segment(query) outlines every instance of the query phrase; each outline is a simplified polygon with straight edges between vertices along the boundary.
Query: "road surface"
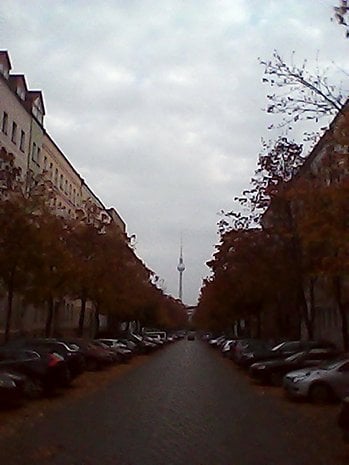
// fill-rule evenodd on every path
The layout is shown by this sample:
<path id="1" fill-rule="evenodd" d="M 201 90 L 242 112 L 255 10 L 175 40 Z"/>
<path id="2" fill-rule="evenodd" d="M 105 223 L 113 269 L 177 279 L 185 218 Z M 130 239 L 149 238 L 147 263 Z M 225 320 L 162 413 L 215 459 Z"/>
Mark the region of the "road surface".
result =
<path id="1" fill-rule="evenodd" d="M 276 388 L 263 388 L 252 385 L 245 374 L 203 342 L 182 340 L 144 359 L 144 363 L 137 365 L 107 385 L 82 398 L 70 400 L 68 391 L 60 408 L 50 410 L 43 416 L 23 425 L 15 435 L 0 441 L 0 464 L 13 465 L 260 465 L 334 465 L 349 463 L 346 446 L 342 444 L 335 422 L 338 406 L 317 407 L 287 401 Z"/>

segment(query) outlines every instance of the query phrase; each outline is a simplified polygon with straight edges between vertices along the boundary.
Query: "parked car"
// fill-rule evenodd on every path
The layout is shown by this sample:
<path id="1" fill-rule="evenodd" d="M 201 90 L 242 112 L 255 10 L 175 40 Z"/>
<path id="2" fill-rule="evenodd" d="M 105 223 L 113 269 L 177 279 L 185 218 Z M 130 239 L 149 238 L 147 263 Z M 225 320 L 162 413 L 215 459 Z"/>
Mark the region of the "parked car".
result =
<path id="1" fill-rule="evenodd" d="M 119 338 L 118 341 L 123 344 L 135 354 L 140 352 L 138 345 L 133 341 L 130 340 L 126 338 Z"/>
<path id="2" fill-rule="evenodd" d="M 68 344 L 72 344 L 78 347 L 85 359 L 85 364 L 86 370 L 90 371 L 94 371 L 99 370 L 115 362 L 115 358 L 113 354 L 107 349 L 94 344 L 93 340 L 88 340 L 80 338 L 75 338 L 73 339 L 64 339 Z"/>
<path id="3" fill-rule="evenodd" d="M 255 346 L 257 347 L 252 347 L 252 350 L 248 351 L 248 360 L 245 360 L 245 365 L 248 366 L 253 365 L 251 364 L 261 361 L 285 358 L 298 352 L 308 350 L 312 348 L 328 348 L 336 350 L 336 347 L 333 343 L 324 341 L 301 341 L 285 341 L 279 344 L 272 346 L 270 344 L 266 343 Z"/>
<path id="4" fill-rule="evenodd" d="M 145 336 L 144 334 L 143 339 L 145 341 L 147 341 L 153 344 L 155 344 L 155 349 L 156 347 L 158 348 L 162 347 L 164 345 L 164 341 L 159 338 L 154 337 L 150 336 Z"/>
<path id="5" fill-rule="evenodd" d="M 349 356 L 341 359 L 329 362 L 314 368 L 307 368 L 290 372 L 283 378 L 283 385 L 285 390 L 288 395 L 294 398 L 301 398 L 308 399 L 315 403 L 324 403 L 334 399 L 341 399 L 349 393 Z"/>
<path id="6" fill-rule="evenodd" d="M 220 343 L 226 342 L 224 341 L 226 340 L 225 336 L 218 336 L 220 337 L 215 337 L 208 340 L 209 345 L 211 345 L 213 347 L 218 347 Z"/>
<path id="7" fill-rule="evenodd" d="M 229 353 L 232 347 L 235 343 L 235 341 L 231 339 L 227 339 L 222 345 L 221 347 L 221 351 L 224 356 L 228 356 Z"/>
<path id="8" fill-rule="evenodd" d="M 257 339 L 242 339 L 237 342 L 234 349 L 233 355 L 233 359 L 239 366 L 244 367 L 248 367 L 255 361 L 256 353 L 268 353 L 270 346 L 268 342 L 263 340 Z"/>
<path id="9" fill-rule="evenodd" d="M 5 371 L 0 371 L 0 407 L 5 407 L 16 406 L 22 402 L 24 394 L 24 385 L 27 378 L 23 375 L 14 373 L 10 373 Z"/>
<path id="10" fill-rule="evenodd" d="M 284 375 L 291 371 L 308 367 L 315 367 L 327 360 L 332 360 L 338 356 L 338 351 L 330 348 L 314 348 L 307 351 L 299 352 L 286 358 L 277 359 L 254 363 L 249 367 L 249 373 L 252 378 L 264 383 L 265 384 L 272 384 L 277 386 L 281 385 Z"/>
<path id="11" fill-rule="evenodd" d="M 113 351 L 116 355 L 119 362 L 125 362 L 129 360 L 132 356 L 132 351 L 125 346 L 126 345 L 122 343 L 115 339 L 97 339 L 99 340 L 95 340 L 95 342 L 103 347 L 106 347 Z"/>
<path id="12" fill-rule="evenodd" d="M 25 380 L 23 390 L 26 396 L 30 398 L 37 398 L 53 390 L 58 387 L 66 386 L 70 381 L 68 368 L 63 357 L 56 353 L 39 353 L 33 350 L 15 349 L 0 349 L 0 371 L 5 371 L 17 373 L 25 375 Z"/>
<path id="13" fill-rule="evenodd" d="M 131 358 L 132 354 L 131 350 L 127 349 L 123 344 L 115 344 L 113 340 L 107 339 L 108 340 L 102 339 L 97 339 L 93 342 L 98 345 L 98 346 L 108 350 L 114 355 L 116 361 L 121 363 L 126 362 Z"/>
<path id="14" fill-rule="evenodd" d="M 144 339 L 139 335 L 138 334 L 130 333 L 128 336 L 129 339 L 136 344 L 139 352 L 145 354 L 150 352 L 157 348 L 157 346 L 155 343 L 148 341 Z"/>
<path id="15" fill-rule="evenodd" d="M 74 379 L 84 371 L 85 367 L 85 359 L 81 351 L 77 345 L 68 343 L 64 341 L 53 338 L 32 338 L 28 339 L 15 339 L 7 343 L 5 347 L 14 348 L 21 348 L 36 351 L 40 353 L 45 353 L 58 354 L 63 357 L 68 367 L 70 380 Z"/>

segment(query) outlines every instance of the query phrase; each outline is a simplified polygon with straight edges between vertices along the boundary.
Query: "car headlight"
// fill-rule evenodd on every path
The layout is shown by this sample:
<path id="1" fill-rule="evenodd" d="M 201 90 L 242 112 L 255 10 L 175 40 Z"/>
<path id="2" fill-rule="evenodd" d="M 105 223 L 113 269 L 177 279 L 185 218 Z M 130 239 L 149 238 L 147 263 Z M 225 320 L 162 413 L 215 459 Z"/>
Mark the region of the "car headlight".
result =
<path id="1" fill-rule="evenodd" d="M 300 375 L 298 376 L 294 376 L 296 377 L 292 378 L 293 383 L 297 383 L 302 381 L 306 379 L 306 377 L 307 379 L 309 375 Z"/>

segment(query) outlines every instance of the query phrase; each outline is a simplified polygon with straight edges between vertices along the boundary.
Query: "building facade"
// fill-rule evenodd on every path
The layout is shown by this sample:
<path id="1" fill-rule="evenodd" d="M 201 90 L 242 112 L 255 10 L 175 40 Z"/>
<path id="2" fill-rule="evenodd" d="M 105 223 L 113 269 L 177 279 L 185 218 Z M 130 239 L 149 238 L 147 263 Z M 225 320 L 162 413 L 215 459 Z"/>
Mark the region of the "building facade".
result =
<path id="1" fill-rule="evenodd" d="M 13 155 L 15 166 L 20 169 L 20 175 L 27 190 L 40 177 L 50 182 L 52 198 L 50 206 L 57 215 L 68 218 L 88 217 L 90 211 L 98 215 L 101 221 L 107 223 L 113 221 L 127 241 L 125 223 L 114 208 L 106 209 L 102 201 L 98 198 L 73 166 L 69 160 L 46 130 L 44 125 L 45 109 L 43 98 L 41 91 L 29 89 L 24 75 L 11 73 L 11 61 L 7 51 L 0 51 L 0 148 Z M 46 309 L 27 306 L 23 303 L 20 296 L 16 296 L 14 304 L 13 321 L 13 332 L 41 334 L 45 326 L 46 314 Z M 53 324 L 55 333 L 67 332 L 77 327 L 79 316 L 80 303 L 67 298 L 55 303 L 55 311 Z M 86 312 L 86 332 L 95 322 L 93 305 L 89 301 Z M 0 333 L 3 331 L 5 313 L 1 308 L 5 308 L 4 302 L 0 300 Z"/>

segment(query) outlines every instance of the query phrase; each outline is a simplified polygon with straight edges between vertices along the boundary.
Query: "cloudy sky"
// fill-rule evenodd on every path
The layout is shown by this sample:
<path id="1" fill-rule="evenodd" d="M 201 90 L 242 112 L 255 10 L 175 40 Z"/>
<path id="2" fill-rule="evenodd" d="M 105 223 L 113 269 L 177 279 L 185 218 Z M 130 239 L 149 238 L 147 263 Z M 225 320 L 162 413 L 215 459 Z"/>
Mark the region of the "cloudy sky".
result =
<path id="1" fill-rule="evenodd" d="M 30 88 L 43 90 L 46 107 L 46 129 L 106 206 L 114 206 L 126 222 L 128 233 L 137 235 L 137 254 L 161 277 L 166 292 L 178 297 L 178 274 L 176 270 L 182 234 L 185 265 L 183 302 L 195 305 L 203 279 L 208 272 L 205 262 L 210 258 L 219 239 L 217 232 L 218 211 L 231 208 L 235 196 L 248 186 L 261 145 L 261 138 L 275 138 L 277 134 L 266 131 L 272 117 L 263 112 L 267 89 L 261 84 L 262 70 L 257 57 L 270 58 L 275 47 L 288 61 L 293 49 L 300 63 L 305 56 L 312 62 L 319 50 L 321 66 L 331 65 L 337 80 L 339 67 L 348 69 L 349 40 L 344 39 L 344 29 L 330 21 L 334 0 L 13 0 L 2 0 L 0 6 L 0 49 L 9 50 L 14 72 L 25 74 Z"/>

